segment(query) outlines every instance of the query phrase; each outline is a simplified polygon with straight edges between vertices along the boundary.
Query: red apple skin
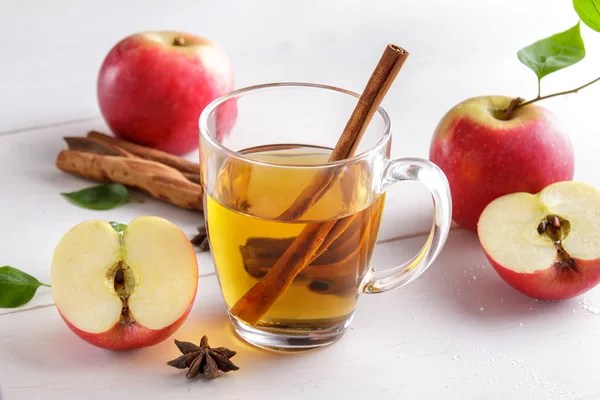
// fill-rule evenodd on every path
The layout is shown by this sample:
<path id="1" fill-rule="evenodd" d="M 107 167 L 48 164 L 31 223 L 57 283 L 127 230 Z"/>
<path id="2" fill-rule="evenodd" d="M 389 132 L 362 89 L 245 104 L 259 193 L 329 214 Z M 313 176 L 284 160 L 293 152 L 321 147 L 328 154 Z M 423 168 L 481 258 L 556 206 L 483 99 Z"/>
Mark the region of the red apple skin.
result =
<path id="1" fill-rule="evenodd" d="M 586 292 L 596 286 L 600 281 L 600 260 L 582 260 L 574 258 L 576 267 L 576 271 L 568 270 L 560 267 L 550 266 L 549 268 L 537 271 L 534 273 L 519 273 L 504 267 L 497 263 L 484 249 L 485 254 L 488 259 L 501 278 L 512 287 L 518 291 L 530 297 L 541 300 L 562 300 L 574 297 Z"/>
<path id="2" fill-rule="evenodd" d="M 97 96 L 101 112 L 108 126 L 115 135 L 126 140 L 174 154 L 181 155 L 198 148 L 199 134 L 198 121 L 202 110 L 214 99 L 234 89 L 234 74 L 228 57 L 217 45 L 201 37 L 179 32 L 146 32 L 128 36 L 114 46 L 103 61 L 97 81 Z M 225 103 L 220 109 L 217 118 L 217 139 L 222 140 L 229 132 L 237 115 L 237 103 L 233 100 Z M 173 38 L 178 35 L 184 38 L 186 46 L 173 46 Z"/>
<path id="3" fill-rule="evenodd" d="M 574 155 L 570 139 L 564 127 L 549 110 L 532 104 L 517 109 L 510 120 L 502 121 L 493 117 L 491 110 L 502 110 L 507 108 L 512 98 L 501 96 L 488 96 L 468 99 L 451 109 L 442 119 L 435 130 L 430 147 L 430 160 L 439 166 L 447 176 L 452 194 L 454 221 L 465 228 L 477 233 L 477 222 L 485 207 L 493 200 L 503 195 L 516 192 L 537 193 L 547 186 L 558 181 L 572 180 L 574 172 Z"/>
<path id="4" fill-rule="evenodd" d="M 193 301 L 184 314 L 172 324 L 160 330 L 154 330 L 146 328 L 137 323 L 134 323 L 128 326 L 117 324 L 112 328 L 107 331 L 100 333 L 91 333 L 80 330 L 70 322 L 58 311 L 68 327 L 78 336 L 85 341 L 93 345 L 104 349 L 113 350 L 128 350 L 152 346 L 165 340 L 180 328 L 187 318 L 191 310 Z"/>

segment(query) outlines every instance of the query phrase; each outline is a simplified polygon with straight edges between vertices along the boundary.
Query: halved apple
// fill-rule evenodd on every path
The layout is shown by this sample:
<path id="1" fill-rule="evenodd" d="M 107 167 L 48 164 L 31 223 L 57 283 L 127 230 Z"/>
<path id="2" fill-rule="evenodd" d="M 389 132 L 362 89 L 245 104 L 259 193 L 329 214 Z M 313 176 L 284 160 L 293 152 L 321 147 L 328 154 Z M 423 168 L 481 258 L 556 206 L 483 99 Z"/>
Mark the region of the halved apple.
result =
<path id="1" fill-rule="evenodd" d="M 495 269 L 506 282 L 519 291 L 531 297 L 546 300 L 560 300 L 576 296 L 596 286 L 600 279 L 600 190 L 592 186 L 579 182 L 565 181 L 549 185 L 537 194 L 519 193 L 508 194 L 493 201 L 485 208 L 478 222 L 478 237 L 487 257 Z"/>
<path id="2" fill-rule="evenodd" d="M 198 267 L 195 251 L 186 235 L 176 226 L 167 220 L 156 217 L 141 217 L 135 219 L 120 233 L 104 220 L 89 220 L 76 225 L 64 235 L 54 251 L 50 276 L 53 296 L 60 315 L 72 331 L 84 340 L 99 347 L 118 350 L 144 347 L 156 344 L 166 339 L 182 325 L 190 311 L 196 293 L 198 281 Z"/>

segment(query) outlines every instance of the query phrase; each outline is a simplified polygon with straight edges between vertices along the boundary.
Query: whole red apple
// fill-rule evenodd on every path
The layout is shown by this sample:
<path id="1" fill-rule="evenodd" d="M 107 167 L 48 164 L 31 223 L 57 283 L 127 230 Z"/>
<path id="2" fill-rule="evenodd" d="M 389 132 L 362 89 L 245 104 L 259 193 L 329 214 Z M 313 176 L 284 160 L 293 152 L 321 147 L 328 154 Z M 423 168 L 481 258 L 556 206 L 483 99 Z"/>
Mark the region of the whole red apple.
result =
<path id="1" fill-rule="evenodd" d="M 552 184 L 536 194 L 522 193 L 512 193 L 496 199 L 485 208 L 478 223 L 478 237 L 487 257 L 494 268 L 507 283 L 524 294 L 534 298 L 545 300 L 560 300 L 570 298 L 588 291 L 600 282 L 600 198 L 600 190 L 583 182 L 565 181 Z"/>
<path id="2" fill-rule="evenodd" d="M 198 147 L 199 135 L 198 121 L 201 112 L 212 100 L 234 89 L 234 76 L 229 58 L 219 46 L 204 38 L 185 33 L 160 31 L 139 33 L 126 37 L 114 46 L 105 58 L 100 70 L 97 82 L 97 94 L 101 113 L 114 134 L 129 141 L 179 155 L 192 151 Z M 237 114 L 236 101 L 228 101 L 222 106 L 217 122 L 219 140 L 229 133 Z"/>
<path id="3" fill-rule="evenodd" d="M 512 99 L 504 96 L 485 96 L 468 99 L 452 108 L 440 121 L 433 136 L 430 148 L 430 160 L 441 168 L 447 176 L 452 194 L 454 222 L 476 233 L 478 219 L 486 206 L 493 200 L 503 195 L 516 192 L 537 193 L 552 183 L 572 179 L 574 172 L 574 154 L 569 136 L 562 124 L 548 109 L 535 105 L 527 105 L 516 109 L 508 119 L 504 121 L 503 116 Z"/>

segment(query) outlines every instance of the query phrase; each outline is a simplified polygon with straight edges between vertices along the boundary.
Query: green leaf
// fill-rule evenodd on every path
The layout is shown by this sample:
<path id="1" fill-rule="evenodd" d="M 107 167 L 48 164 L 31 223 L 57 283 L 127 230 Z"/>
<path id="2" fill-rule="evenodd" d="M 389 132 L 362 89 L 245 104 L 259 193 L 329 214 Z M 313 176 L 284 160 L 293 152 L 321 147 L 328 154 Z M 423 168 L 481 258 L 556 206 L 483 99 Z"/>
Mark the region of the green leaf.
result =
<path id="1" fill-rule="evenodd" d="M 119 183 L 112 183 L 110 184 L 100 185 L 84 189 L 76 192 L 68 193 L 60 193 L 64 196 L 76 204 L 82 207 L 95 210 L 108 210 L 119 206 L 125 203 L 129 198 L 129 194 L 127 188 L 123 185 Z"/>
<path id="2" fill-rule="evenodd" d="M 34 277 L 24 272 L 9 266 L 0 267 L 0 308 L 12 308 L 22 306 L 31 300 L 35 294 L 39 286 L 49 286 L 40 282 Z"/>
<path id="3" fill-rule="evenodd" d="M 127 228 L 127 224 L 124 224 L 113 221 L 110 221 L 109 223 L 117 233 L 118 231 L 119 233 L 123 231 Z"/>
<path id="4" fill-rule="evenodd" d="M 567 30 L 536 42 L 520 50 L 517 54 L 520 61 L 534 72 L 540 81 L 544 76 L 574 64 L 582 60 L 586 55 L 583 41 L 580 34 L 580 23 L 578 22 L 575 26 Z"/>
<path id="5" fill-rule="evenodd" d="M 573 6 L 575 10 L 580 18 L 587 26 L 596 31 L 600 33 L 600 0 L 573 0 Z"/>

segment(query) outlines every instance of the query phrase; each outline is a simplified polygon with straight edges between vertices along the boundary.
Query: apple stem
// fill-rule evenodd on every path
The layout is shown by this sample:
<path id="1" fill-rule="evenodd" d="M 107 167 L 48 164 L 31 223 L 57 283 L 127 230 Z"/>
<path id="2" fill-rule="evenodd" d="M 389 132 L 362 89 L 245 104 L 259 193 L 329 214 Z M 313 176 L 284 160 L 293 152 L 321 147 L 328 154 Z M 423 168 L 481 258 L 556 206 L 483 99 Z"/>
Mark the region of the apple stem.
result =
<path id="1" fill-rule="evenodd" d="M 40 286 L 48 287 L 51 288 L 51 285 L 43 283 L 44 282 L 39 282 L 40 284 Z"/>
<path id="2" fill-rule="evenodd" d="M 555 93 L 543 96 L 540 95 L 539 88 L 538 91 L 538 96 L 534 99 L 522 102 L 515 107 L 511 112 L 515 110 L 514 109 L 528 105 L 538 101 L 558 96 L 567 94 L 576 93 L 580 90 L 589 86 L 598 81 L 600 81 L 600 77 L 599 77 L 585 84 L 573 89 L 565 91 Z M 510 104 L 507 110 L 507 114 L 510 108 Z M 506 117 L 506 112 L 505 115 Z"/>
<path id="3" fill-rule="evenodd" d="M 173 45 L 176 46 L 183 46 L 186 44 L 185 39 L 181 36 L 175 36 L 175 38 L 173 40 Z"/>
<path id="4" fill-rule="evenodd" d="M 513 112 L 524 100 L 523 98 L 517 97 L 510 102 L 508 107 L 505 111 L 503 115 L 502 120 L 509 120 L 511 117 Z"/>

